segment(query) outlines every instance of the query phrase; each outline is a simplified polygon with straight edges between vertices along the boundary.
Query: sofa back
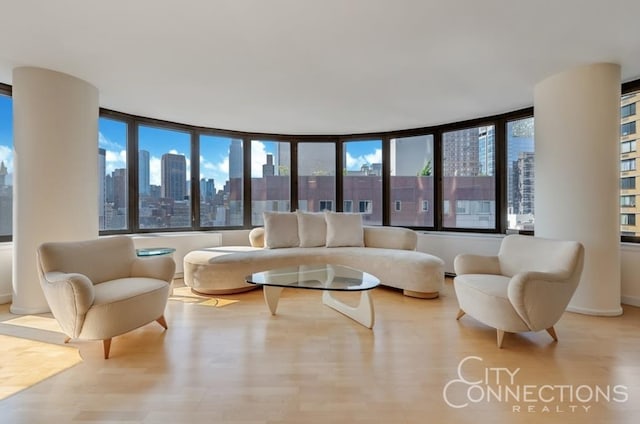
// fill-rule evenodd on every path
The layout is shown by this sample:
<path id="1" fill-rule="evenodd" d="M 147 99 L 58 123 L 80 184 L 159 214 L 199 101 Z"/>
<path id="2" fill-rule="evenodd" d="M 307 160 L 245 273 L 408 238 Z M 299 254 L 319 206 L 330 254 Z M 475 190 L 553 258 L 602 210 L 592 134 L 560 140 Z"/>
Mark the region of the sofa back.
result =
<path id="1" fill-rule="evenodd" d="M 498 255 L 502 274 L 511 277 L 517 273 L 529 271 L 544 272 L 559 274 L 569 279 L 576 274 L 581 272 L 582 259 L 584 254 L 582 245 L 575 241 L 567 241 L 520 235 L 508 235 L 503 240 Z"/>
<path id="2" fill-rule="evenodd" d="M 364 226 L 364 247 L 385 248 L 407 250 L 415 250 L 417 245 L 417 233 L 410 229 L 399 227 L 380 227 Z M 264 239 L 265 231 L 264 227 L 258 227 L 251 230 L 249 234 L 249 240 L 252 247 L 264 247 Z"/>
<path id="3" fill-rule="evenodd" d="M 38 249 L 38 255 L 42 272 L 46 273 L 50 272 L 79 273 L 85 275 L 95 284 L 119 278 L 125 278 L 130 276 L 132 263 L 137 257 L 132 239 L 126 236 L 115 236 L 92 240 L 69 242 L 50 242 L 41 244 Z"/>

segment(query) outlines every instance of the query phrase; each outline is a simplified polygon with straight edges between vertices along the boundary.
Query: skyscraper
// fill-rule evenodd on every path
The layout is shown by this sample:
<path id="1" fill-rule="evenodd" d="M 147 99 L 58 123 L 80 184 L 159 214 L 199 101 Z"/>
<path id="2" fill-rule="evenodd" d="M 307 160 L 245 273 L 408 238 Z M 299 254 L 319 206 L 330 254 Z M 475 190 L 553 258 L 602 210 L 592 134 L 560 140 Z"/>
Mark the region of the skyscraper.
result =
<path id="1" fill-rule="evenodd" d="M 139 173 L 138 179 L 139 187 L 139 194 L 142 196 L 148 196 L 150 193 L 150 156 L 148 151 L 144 150 L 139 150 L 139 154 L 138 159 L 139 165 L 138 169 Z"/>
<path id="2" fill-rule="evenodd" d="M 229 179 L 238 178 L 243 178 L 243 153 L 242 140 L 238 139 L 232 139 L 229 148 Z"/>
<path id="3" fill-rule="evenodd" d="M 186 159 L 184 155 L 180 155 L 167 153 L 161 157 L 161 193 L 162 197 L 169 198 L 175 200 L 184 200 L 186 195 Z"/>
<path id="4" fill-rule="evenodd" d="M 263 177 L 272 176 L 276 175 L 275 174 L 275 169 L 273 161 L 273 155 L 271 154 L 267 154 L 266 159 L 267 163 L 262 165 L 262 171 Z"/>
<path id="5" fill-rule="evenodd" d="M 99 183 L 98 192 L 98 203 L 99 225 L 100 230 L 105 228 L 105 220 L 104 222 L 105 214 L 105 192 L 106 188 L 105 185 L 106 169 L 105 171 L 106 163 L 106 150 L 103 148 L 99 148 L 98 161 L 98 179 Z"/>

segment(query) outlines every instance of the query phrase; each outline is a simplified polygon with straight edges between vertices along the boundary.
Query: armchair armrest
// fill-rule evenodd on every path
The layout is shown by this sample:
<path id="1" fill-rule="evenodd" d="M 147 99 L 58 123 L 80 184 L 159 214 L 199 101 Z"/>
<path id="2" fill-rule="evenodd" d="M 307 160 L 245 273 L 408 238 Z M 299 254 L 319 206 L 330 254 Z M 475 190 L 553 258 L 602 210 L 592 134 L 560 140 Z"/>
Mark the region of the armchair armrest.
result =
<path id="1" fill-rule="evenodd" d="M 82 328 L 85 314 L 93 304 L 95 298 L 95 294 L 93 282 L 85 275 L 77 273 L 50 272 L 43 274 L 41 278 L 43 290 L 53 314 L 64 332 L 68 335 L 74 337 L 78 336 Z"/>
<path id="2" fill-rule="evenodd" d="M 170 256 L 157 256 L 153 257 L 138 257 L 132 262 L 130 275 L 133 277 L 143 277 L 154 278 L 171 283 L 174 277 L 176 265 L 174 259 Z"/>
<path id="3" fill-rule="evenodd" d="M 458 254 L 454 260 L 454 270 L 456 275 L 473 274 L 485 274 L 500 275 L 501 271 L 499 261 L 497 256 L 486 256 L 470 254 Z"/>
<path id="4" fill-rule="evenodd" d="M 568 281 L 568 276 L 563 272 L 554 273 L 544 272 L 522 272 L 513 276 L 508 285 L 508 298 L 518 314 L 533 331 L 537 331 L 548 328 L 554 325 L 563 313 L 572 296 L 576 286 Z"/>

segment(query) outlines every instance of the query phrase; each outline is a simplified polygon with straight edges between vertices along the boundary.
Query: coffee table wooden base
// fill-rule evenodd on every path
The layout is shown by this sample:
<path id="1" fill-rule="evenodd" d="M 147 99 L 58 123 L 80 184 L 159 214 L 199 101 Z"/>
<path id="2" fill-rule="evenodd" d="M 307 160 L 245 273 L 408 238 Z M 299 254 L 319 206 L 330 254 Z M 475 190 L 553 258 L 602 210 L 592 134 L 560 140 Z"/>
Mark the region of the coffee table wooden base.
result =
<path id="1" fill-rule="evenodd" d="M 370 329 L 373 327 L 375 319 L 372 297 L 368 290 L 361 291 L 360 299 L 358 305 L 355 307 L 350 306 L 334 298 L 329 290 L 323 290 L 323 294 L 322 299 L 324 304 L 354 320 L 364 326 Z M 263 290 L 265 301 L 272 315 L 276 314 L 278 303 L 283 287 L 271 286 L 263 286 Z"/>

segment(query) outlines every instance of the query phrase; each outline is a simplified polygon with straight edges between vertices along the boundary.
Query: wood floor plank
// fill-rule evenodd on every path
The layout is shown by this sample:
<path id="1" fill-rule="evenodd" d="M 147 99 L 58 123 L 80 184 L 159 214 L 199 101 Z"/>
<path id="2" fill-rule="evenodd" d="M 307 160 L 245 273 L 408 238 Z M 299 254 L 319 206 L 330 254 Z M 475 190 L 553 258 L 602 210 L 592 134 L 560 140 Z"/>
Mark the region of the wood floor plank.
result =
<path id="1" fill-rule="evenodd" d="M 65 346 L 64 337 L 47 319 L 50 315 L 19 319 L 8 312 L 8 305 L 0 305 L 0 334 L 78 349 L 82 362 L 53 376 L 42 376 L 41 381 L 0 401 L 0 416 L 4 422 L 101 422 L 172 423 L 176 422 L 250 424 L 318 423 L 517 423 L 640 422 L 640 309 L 626 306 L 622 317 L 595 317 L 566 313 L 555 327 L 560 341 L 555 343 L 546 331 L 509 335 L 502 349 L 497 349 L 495 331 L 467 316 L 457 321 L 458 306 L 450 279 L 440 298 L 429 300 L 409 298 L 394 289 L 378 288 L 373 291 L 376 321 L 372 331 L 322 304 L 320 291 L 283 290 L 276 316 L 271 315 L 260 290 L 217 298 L 239 301 L 219 308 L 200 304 L 210 297 L 190 295 L 183 286 L 169 302 L 165 315 L 169 328 L 166 332 L 157 322 L 113 339 L 109 361 L 102 358 L 102 342 L 73 340 Z M 535 391 L 536 402 L 469 400 L 469 383 L 449 383 L 458 378 L 459 363 L 470 356 L 461 369 L 467 381 L 483 380 L 470 396 L 482 397 L 489 390 L 505 390 L 510 373 L 514 374 L 512 387 L 583 386 L 581 396 L 586 398 L 589 388 L 623 387 L 628 398 L 625 402 L 567 399 L 544 403 Z M 16 355 L 0 367 L 0 374 L 8 376 L 32 372 L 23 355 Z M 466 407 L 454 408 L 444 400 L 443 391 L 456 406 L 466 402 Z M 11 378 L 0 379 L 0 391 L 11 382 Z M 33 353 L 46 361 L 46 350 Z M 558 397 L 558 389 L 541 393 Z M 11 352 L 11 339 L 1 348 Z M 345 295 L 343 301 L 358 301 Z"/>

